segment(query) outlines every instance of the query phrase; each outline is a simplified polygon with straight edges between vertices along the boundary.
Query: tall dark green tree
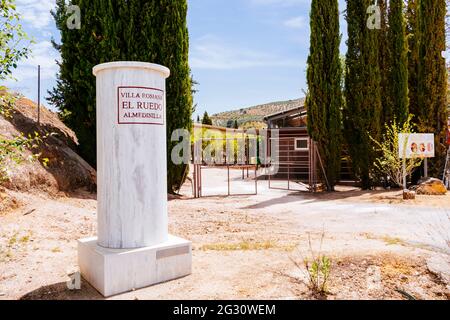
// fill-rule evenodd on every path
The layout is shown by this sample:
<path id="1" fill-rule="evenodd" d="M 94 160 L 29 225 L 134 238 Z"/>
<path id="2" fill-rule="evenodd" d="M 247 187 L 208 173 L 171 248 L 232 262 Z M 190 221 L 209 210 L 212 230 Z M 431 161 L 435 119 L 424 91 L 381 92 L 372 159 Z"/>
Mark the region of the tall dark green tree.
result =
<path id="1" fill-rule="evenodd" d="M 107 61 L 100 50 L 100 45 L 102 40 L 100 23 L 96 17 L 98 13 L 99 1 L 74 0 L 70 3 L 79 6 L 82 14 L 81 29 L 69 29 L 67 25 L 68 14 L 64 0 L 56 0 L 56 9 L 52 13 L 61 36 L 61 44 L 53 43 L 54 47 L 60 52 L 61 58 L 56 86 L 49 94 L 49 102 L 58 107 L 63 121 L 76 133 L 79 144 L 78 153 L 94 166 L 96 158 L 96 107 L 95 78 L 92 74 L 92 68 L 100 62 Z"/>
<path id="2" fill-rule="evenodd" d="M 333 191 L 335 183 L 338 182 L 341 158 L 341 111 L 343 100 L 341 89 L 342 74 L 341 61 L 339 50 L 341 37 L 339 29 L 339 9 L 337 0 L 312 0 L 310 18 L 310 25 L 311 31 L 307 73 L 308 93 L 306 101 L 308 116 L 308 129 L 310 136 L 317 142 L 329 185 L 329 191 Z"/>
<path id="3" fill-rule="evenodd" d="M 203 116 L 202 119 L 201 123 L 204 125 L 212 125 L 212 120 L 209 116 L 208 112 L 205 111 Z"/>
<path id="4" fill-rule="evenodd" d="M 388 122 L 391 117 L 393 113 L 393 106 L 392 102 L 388 93 L 391 86 L 389 76 L 390 78 L 390 51 L 388 25 L 388 0 L 378 0 L 377 3 L 380 9 L 380 32 L 378 32 L 379 38 L 379 63 L 381 75 L 381 83 L 380 81 L 381 90 L 384 94 L 382 101 L 382 123 Z"/>
<path id="5" fill-rule="evenodd" d="M 388 19 L 389 23 L 388 36 L 389 58 L 389 87 L 388 94 L 392 108 L 385 118 L 385 123 L 395 119 L 401 125 L 408 119 L 409 111 L 408 84 L 408 47 L 406 35 L 403 0 L 390 0 Z"/>
<path id="6" fill-rule="evenodd" d="M 418 95 L 419 101 L 417 113 L 420 131 L 423 132 L 435 133 L 436 158 L 432 159 L 431 164 L 431 174 L 437 176 L 443 169 L 446 149 L 445 144 L 447 113 L 447 72 L 444 59 L 441 53 L 446 50 L 445 34 L 446 0 L 421 0 L 419 3 L 419 62 Z"/>
<path id="7" fill-rule="evenodd" d="M 62 59 L 56 88 L 50 94 L 50 101 L 58 106 L 65 122 L 77 134 L 80 144 L 80 152 L 90 163 L 95 164 L 96 155 L 95 126 L 95 80 L 91 70 L 96 64 L 112 61 L 139 61 L 157 63 L 170 68 L 171 74 L 166 85 L 166 114 L 167 118 L 168 184 L 169 192 L 177 192 L 187 175 L 188 165 L 174 165 L 171 160 L 171 151 L 176 142 L 171 142 L 171 134 L 176 129 L 192 129 L 192 85 L 188 60 L 189 41 L 186 18 L 187 14 L 187 0 L 160 0 L 156 1 L 140 0 L 72 0 L 71 3 L 80 6 L 82 21 L 80 30 L 69 30 L 66 26 L 66 13 L 64 0 L 57 0 L 57 8 L 54 13 L 55 20 L 61 33 L 61 44 L 54 44 L 60 50 Z"/>
<path id="8" fill-rule="evenodd" d="M 418 8 L 419 0 L 408 0 L 406 11 L 406 30 L 408 46 L 408 86 L 409 108 L 410 115 L 412 114 L 414 123 L 418 123 L 419 107 L 418 85 L 419 71 L 419 37 L 420 39 Z"/>
<path id="9" fill-rule="evenodd" d="M 360 179 L 363 188 L 370 188 L 372 181 L 371 174 L 375 156 L 370 137 L 379 140 L 381 128 L 381 76 L 379 64 L 379 30 L 368 28 L 367 21 L 367 8 L 374 3 L 370 0 L 347 0 L 347 12 L 346 16 L 348 27 L 348 38 L 347 45 L 345 91 L 346 103 L 344 109 L 344 130 L 352 161 L 354 173 Z"/>
<path id="10" fill-rule="evenodd" d="M 409 108 L 409 112 L 413 117 L 413 122 L 418 123 L 419 105 L 418 79 L 419 77 L 419 37 L 420 33 L 419 28 L 419 0 L 408 0 L 406 8 L 406 33 L 408 44 L 408 86 Z"/>

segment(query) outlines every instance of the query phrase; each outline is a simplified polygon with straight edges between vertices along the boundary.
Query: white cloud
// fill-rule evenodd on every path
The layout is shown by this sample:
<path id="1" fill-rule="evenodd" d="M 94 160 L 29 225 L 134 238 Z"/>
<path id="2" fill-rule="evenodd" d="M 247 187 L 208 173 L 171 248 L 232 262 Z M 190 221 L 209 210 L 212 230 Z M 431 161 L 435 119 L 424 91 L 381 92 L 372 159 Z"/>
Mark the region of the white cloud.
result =
<path id="1" fill-rule="evenodd" d="M 267 52 L 238 47 L 230 43 L 224 43 L 224 41 L 212 35 L 207 35 L 194 42 L 191 48 L 191 55 L 190 64 L 192 68 L 205 69 L 228 70 L 261 67 L 300 67 L 305 64 L 300 60 L 286 59 Z"/>
<path id="2" fill-rule="evenodd" d="M 52 17 L 50 12 L 55 6 L 55 0 L 16 0 L 17 7 L 17 11 L 21 14 L 23 22 L 28 26 L 39 29 L 45 28 L 49 26 L 52 21 Z"/>
<path id="3" fill-rule="evenodd" d="M 33 79 L 37 77 L 37 68 L 39 64 L 41 67 L 41 80 L 54 79 L 58 70 L 58 67 L 55 60 L 59 58 L 58 52 L 53 48 L 51 42 L 47 41 L 43 41 L 32 45 L 31 47 L 32 53 L 28 59 L 21 61 L 17 69 L 14 70 L 13 73 L 14 78 L 19 82 L 28 80 Z M 9 84 L 17 84 L 16 82 L 12 81 L 8 81 Z"/>
<path id="4" fill-rule="evenodd" d="M 303 16 L 299 16 L 297 17 L 296 17 L 286 20 L 284 23 L 285 26 L 290 28 L 301 29 L 307 26 L 307 21 L 305 17 Z"/>

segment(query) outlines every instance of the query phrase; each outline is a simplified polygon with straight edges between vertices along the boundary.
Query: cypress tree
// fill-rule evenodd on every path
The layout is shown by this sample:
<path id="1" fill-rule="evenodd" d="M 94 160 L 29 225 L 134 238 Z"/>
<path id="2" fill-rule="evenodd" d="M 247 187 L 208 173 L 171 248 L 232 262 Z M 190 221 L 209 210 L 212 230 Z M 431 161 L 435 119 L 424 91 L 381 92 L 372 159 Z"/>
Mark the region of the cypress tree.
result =
<path id="1" fill-rule="evenodd" d="M 409 113 L 408 82 L 408 48 L 407 44 L 403 8 L 403 0 L 390 0 L 389 13 L 389 25 L 388 38 L 390 50 L 389 51 L 389 86 L 390 90 L 388 91 L 392 108 L 390 118 L 385 118 L 386 122 L 394 119 L 401 125 L 407 120 Z"/>
<path id="2" fill-rule="evenodd" d="M 392 117 L 393 113 L 393 104 L 389 94 L 391 85 L 389 77 L 390 77 L 390 53 L 388 21 L 388 0 L 378 0 L 378 5 L 380 9 L 381 17 L 380 15 L 381 24 L 380 22 L 379 42 L 379 63 L 381 75 L 381 81 L 380 83 L 381 89 L 384 94 L 382 101 L 382 123 L 389 122 Z"/>
<path id="3" fill-rule="evenodd" d="M 72 0 L 71 4 L 78 5 L 82 14 L 81 29 L 69 29 L 66 24 L 67 18 L 66 4 L 64 0 L 56 0 L 56 8 L 52 13 L 61 35 L 61 45 L 53 41 L 53 46 L 60 52 L 61 58 L 56 87 L 49 91 L 49 102 L 53 104 L 59 108 L 61 118 L 76 134 L 79 142 L 78 153 L 91 164 L 95 165 L 96 155 L 96 108 L 95 78 L 92 74 L 92 68 L 101 61 L 102 55 L 100 51 L 100 45 L 101 39 L 99 22 L 97 18 L 99 0 Z"/>
<path id="4" fill-rule="evenodd" d="M 339 29 L 339 9 L 337 0 L 312 0 L 310 18 L 311 35 L 310 40 L 310 53 L 308 59 L 307 77 L 308 91 L 306 102 L 308 117 L 308 131 L 313 140 L 317 142 L 327 178 L 330 184 L 330 191 L 334 190 L 334 186 L 338 179 L 341 159 L 341 115 L 342 101 L 341 83 L 342 77 L 341 60 L 339 50 L 341 37 Z"/>
<path id="5" fill-rule="evenodd" d="M 346 57 L 346 68 L 345 91 L 346 102 L 344 110 L 344 127 L 345 135 L 349 148 L 355 175 L 361 180 L 362 187 L 366 189 L 371 186 L 371 174 L 375 156 L 370 137 L 379 140 L 381 128 L 381 76 L 379 64 L 379 30 L 367 28 L 367 7 L 374 3 L 370 0 L 347 0 L 347 8 L 348 40 L 348 51 Z"/>
<path id="6" fill-rule="evenodd" d="M 406 29 L 408 45 L 408 81 L 409 111 L 413 118 L 412 117 L 414 123 L 418 123 L 419 109 L 418 82 L 419 72 L 419 34 L 418 18 L 418 6 L 419 0 L 408 0 L 406 11 Z"/>
<path id="7" fill-rule="evenodd" d="M 171 75 L 167 82 L 167 120 L 168 182 L 169 192 L 173 193 L 179 190 L 184 182 L 187 176 L 189 165 L 185 164 L 177 165 L 173 164 L 170 157 L 172 149 L 178 142 L 171 142 L 171 135 L 174 130 L 181 129 L 186 129 L 191 130 L 192 126 L 193 99 L 192 96 L 192 82 L 188 60 L 189 50 L 189 38 L 187 26 L 187 13 L 188 7 L 187 0 L 161 0 L 157 1 L 149 1 L 156 4 L 158 9 L 152 12 L 147 9 L 146 12 L 149 18 L 144 19 L 144 25 L 152 22 L 145 21 L 153 17 L 159 20 L 158 27 L 154 31 L 145 26 L 144 30 L 150 32 L 156 32 L 152 35 L 145 33 L 141 37 L 151 37 L 160 51 L 158 56 L 154 61 L 167 67 L 171 70 Z M 135 19 L 142 19 L 138 13 Z M 150 2 L 141 0 L 146 3 Z"/>
<path id="8" fill-rule="evenodd" d="M 160 0 L 156 1 L 140 0 L 74 0 L 70 3 L 80 6 L 82 17 L 81 30 L 68 30 L 65 25 L 64 0 L 57 0 L 57 9 L 54 15 L 57 26 L 61 33 L 62 45 L 54 45 L 60 49 L 62 58 L 57 86 L 51 93 L 50 101 L 55 103 L 60 109 L 65 121 L 77 134 L 80 144 L 80 152 L 90 163 L 95 165 L 96 148 L 95 135 L 96 131 L 95 120 L 95 78 L 92 74 L 92 69 L 96 64 L 112 61 L 140 61 L 160 64 L 169 68 L 172 72 L 166 83 L 166 99 L 168 170 L 168 191 L 172 193 L 178 191 L 187 176 L 188 164 L 174 165 L 171 160 L 171 151 L 176 142 L 171 142 L 171 134 L 176 129 L 192 129 L 192 86 L 188 58 L 189 40 L 187 26 L 187 0 Z"/>
<path id="9" fill-rule="evenodd" d="M 419 4 L 419 63 L 418 96 L 419 100 L 418 109 L 419 131 L 424 132 L 435 133 L 435 138 L 436 158 L 432 159 L 430 171 L 433 175 L 437 176 L 443 169 L 445 158 L 446 148 L 445 143 L 447 123 L 447 72 L 445 64 L 445 60 L 442 56 L 442 52 L 446 50 L 445 33 L 446 0 L 421 0 Z"/>
<path id="10" fill-rule="evenodd" d="M 208 112 L 205 111 L 202 119 L 202 124 L 205 125 L 212 125 L 212 120 L 209 116 Z"/>

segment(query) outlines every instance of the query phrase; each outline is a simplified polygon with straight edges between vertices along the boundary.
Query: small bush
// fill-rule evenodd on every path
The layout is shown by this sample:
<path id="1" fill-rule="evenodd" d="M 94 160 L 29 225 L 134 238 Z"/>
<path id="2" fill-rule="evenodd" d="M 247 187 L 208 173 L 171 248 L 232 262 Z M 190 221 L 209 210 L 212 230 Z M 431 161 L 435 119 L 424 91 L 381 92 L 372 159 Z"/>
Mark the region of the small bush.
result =
<path id="1" fill-rule="evenodd" d="M 14 167 L 14 166 L 26 161 L 31 162 L 37 160 L 40 156 L 40 154 L 35 152 L 43 141 L 46 138 L 51 134 L 46 134 L 45 136 L 41 136 L 37 131 L 32 134 L 28 134 L 27 136 L 21 134 L 12 138 L 8 138 L 0 134 L 0 183 L 10 180 L 10 172 Z M 18 96 L 10 93 L 4 87 L 0 87 L 0 115 L 5 118 L 11 118 L 14 111 L 14 106 Z M 42 159 L 42 163 L 45 167 L 49 160 L 45 158 L 46 159 Z M 27 149 L 33 153 L 29 156 L 24 156 Z"/>
<path id="2" fill-rule="evenodd" d="M 308 235 L 308 249 L 309 247 L 308 257 L 304 257 L 302 260 L 303 264 L 299 263 L 293 259 L 292 260 L 297 267 L 304 272 L 305 272 L 308 280 L 307 286 L 311 291 L 314 296 L 320 298 L 325 298 L 328 293 L 328 285 L 332 269 L 332 259 L 322 253 L 322 246 L 325 234 L 322 232 L 319 249 L 317 254 L 314 252 L 310 235 Z"/>
<path id="3" fill-rule="evenodd" d="M 422 161 L 421 158 L 401 159 L 399 155 L 399 133 L 413 133 L 414 126 L 411 122 L 411 115 L 408 119 L 402 126 L 394 120 L 389 124 L 385 124 L 385 132 L 380 141 L 375 140 L 374 138 L 370 137 L 375 145 L 375 149 L 379 154 L 374 163 L 375 170 L 374 174 L 378 180 L 382 180 L 386 179 L 393 183 L 394 186 L 401 187 L 403 183 L 403 161 L 405 161 L 406 167 L 406 175 L 410 175 L 415 169 L 421 165 Z"/>

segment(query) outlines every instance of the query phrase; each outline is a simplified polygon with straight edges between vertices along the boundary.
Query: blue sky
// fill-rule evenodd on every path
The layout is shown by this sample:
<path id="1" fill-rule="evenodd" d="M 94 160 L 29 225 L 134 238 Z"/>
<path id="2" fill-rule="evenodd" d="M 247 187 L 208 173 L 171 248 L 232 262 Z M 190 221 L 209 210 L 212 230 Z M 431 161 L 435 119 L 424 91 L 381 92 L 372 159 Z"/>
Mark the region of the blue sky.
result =
<path id="1" fill-rule="evenodd" d="M 195 100 L 197 104 L 196 114 L 206 112 L 213 113 L 272 101 L 292 99 L 302 96 L 306 86 L 305 75 L 309 44 L 309 13 L 311 0 L 189 0 L 188 22 L 190 37 L 190 63 L 194 79 L 199 83 Z M 54 0 L 16 0 L 26 31 L 37 41 L 33 46 L 33 56 L 21 62 L 19 68 L 13 73 L 18 82 L 8 82 L 8 86 L 24 94 L 33 100 L 37 100 L 37 64 L 42 66 L 42 95 L 47 96 L 46 92 L 55 85 L 58 54 L 52 47 L 50 41 L 52 37 L 59 41 L 59 35 L 49 11 L 54 7 Z M 341 33 L 345 31 L 345 22 L 341 13 Z M 340 0 L 341 10 L 345 9 L 344 1 Z M 342 40 L 342 54 L 346 48 Z"/>

